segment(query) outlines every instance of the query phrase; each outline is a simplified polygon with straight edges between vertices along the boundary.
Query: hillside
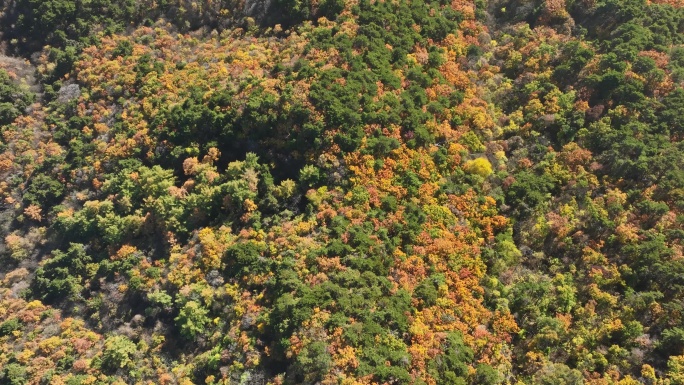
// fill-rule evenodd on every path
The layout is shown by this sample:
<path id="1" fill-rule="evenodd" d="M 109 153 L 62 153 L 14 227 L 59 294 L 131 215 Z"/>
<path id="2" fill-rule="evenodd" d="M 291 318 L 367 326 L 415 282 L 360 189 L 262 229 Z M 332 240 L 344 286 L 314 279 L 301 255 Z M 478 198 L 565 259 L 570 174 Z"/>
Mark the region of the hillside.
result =
<path id="1" fill-rule="evenodd" d="M 683 385 L 684 376 L 684 10 L 680 1 L 616 0 L 249 0 L 0 0 L 0 151 L 0 384 L 231 384 L 610 385 Z"/>

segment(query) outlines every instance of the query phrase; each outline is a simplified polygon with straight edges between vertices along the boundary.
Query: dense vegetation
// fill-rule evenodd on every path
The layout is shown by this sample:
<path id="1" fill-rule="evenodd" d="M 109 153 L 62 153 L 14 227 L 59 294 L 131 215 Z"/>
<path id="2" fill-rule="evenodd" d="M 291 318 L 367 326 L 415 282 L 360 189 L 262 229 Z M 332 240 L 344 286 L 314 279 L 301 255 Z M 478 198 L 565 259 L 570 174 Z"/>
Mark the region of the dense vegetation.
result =
<path id="1" fill-rule="evenodd" d="M 249 1 L 11 0 L 1 2 L 0 33 L 6 53 L 22 59 L 0 56 L 0 384 L 585 384 L 684 385 L 684 9 L 678 1 L 616 0 Z"/>

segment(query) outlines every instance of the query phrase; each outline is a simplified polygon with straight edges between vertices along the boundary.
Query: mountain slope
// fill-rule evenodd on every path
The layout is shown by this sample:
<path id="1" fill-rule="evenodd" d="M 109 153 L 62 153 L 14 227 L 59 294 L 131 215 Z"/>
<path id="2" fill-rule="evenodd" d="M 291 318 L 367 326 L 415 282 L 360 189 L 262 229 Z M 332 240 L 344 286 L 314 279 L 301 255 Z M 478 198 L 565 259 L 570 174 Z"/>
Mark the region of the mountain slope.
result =
<path id="1" fill-rule="evenodd" d="M 31 57 L 43 89 L 39 102 L 9 74 L 3 82 L 11 115 L 1 127 L 0 160 L 2 215 L 0 324 L 0 384 L 51 383 L 534 384 L 679 384 L 684 363 L 681 272 L 684 175 L 682 139 L 682 10 L 675 5 L 637 1 L 384 1 L 250 4 L 158 2 L 146 12 L 133 3 L 82 4 L 65 0 L 40 2 L 4 3 L 8 46 L 14 53 Z"/>

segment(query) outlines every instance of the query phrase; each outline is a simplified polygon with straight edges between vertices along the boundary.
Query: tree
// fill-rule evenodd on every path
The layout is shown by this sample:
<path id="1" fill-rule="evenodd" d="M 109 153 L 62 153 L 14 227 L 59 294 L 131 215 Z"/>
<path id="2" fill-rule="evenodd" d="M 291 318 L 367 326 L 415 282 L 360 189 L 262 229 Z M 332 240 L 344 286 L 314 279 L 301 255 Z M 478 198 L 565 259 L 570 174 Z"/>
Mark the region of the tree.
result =
<path id="1" fill-rule="evenodd" d="M 535 383 L 542 385 L 580 385 L 584 383 L 584 379 L 581 373 L 575 369 L 571 369 L 567 366 L 563 364 L 553 363 L 548 363 L 533 376 Z"/>
<path id="2" fill-rule="evenodd" d="M 0 69 L 0 126 L 10 124 L 17 116 L 24 114 L 25 110 L 35 99 L 35 95 L 25 90 L 22 90 L 10 77 L 8 73 L 4 69 Z"/>
<path id="3" fill-rule="evenodd" d="M 208 310 L 203 307 L 198 303 L 194 301 L 189 301 L 184 304 L 175 320 L 177 326 L 180 330 L 182 336 L 190 340 L 194 340 L 199 335 L 204 334 L 206 325 L 208 325 L 210 321 L 207 316 Z"/>
<path id="4" fill-rule="evenodd" d="M 92 258 L 86 253 L 85 248 L 83 244 L 71 243 L 66 253 L 58 250 L 54 251 L 52 258 L 48 259 L 44 263 L 36 272 L 36 276 L 33 285 L 33 291 L 40 298 L 47 302 L 52 302 L 61 299 L 73 300 L 79 297 L 83 288 L 83 280 L 87 277 L 88 271 L 88 264 L 92 262 Z"/>
<path id="5" fill-rule="evenodd" d="M 102 356 L 102 364 L 104 369 L 113 372 L 120 369 L 130 369 L 135 367 L 135 356 L 138 351 L 136 345 L 125 336 L 111 336 L 105 340 Z"/>
<path id="6" fill-rule="evenodd" d="M 478 364 L 476 368 L 474 379 L 474 384 L 493 385 L 499 384 L 501 381 L 501 377 L 497 371 L 489 365 L 485 364 Z"/>
<path id="7" fill-rule="evenodd" d="M 304 347 L 298 355 L 296 360 L 295 369 L 298 378 L 297 383 L 308 384 L 314 384 L 320 381 L 328 372 L 332 364 L 330 355 L 327 344 L 321 341 L 316 341 Z"/>
<path id="8" fill-rule="evenodd" d="M 473 160 L 468 161 L 464 164 L 464 168 L 467 172 L 478 175 L 485 178 L 492 174 L 493 170 L 492 171 L 492 166 L 488 159 L 484 158 L 478 158 Z"/>
<path id="9" fill-rule="evenodd" d="M 428 366 L 430 374 L 437 379 L 439 385 L 445 385 L 449 384 L 458 385 L 465 385 L 468 374 L 468 366 L 472 361 L 474 357 L 474 353 L 463 341 L 462 335 L 457 332 L 451 332 L 447 337 L 442 344 L 442 353 L 429 362 Z"/>
<path id="10" fill-rule="evenodd" d="M 672 385 L 684 385 L 684 356 L 680 355 L 674 355 L 669 357 L 667 365 L 667 376 L 670 380 Z"/>
<path id="11" fill-rule="evenodd" d="M 28 374 L 26 369 L 21 365 L 17 363 L 11 363 L 6 366 L 2 372 L 0 372 L 0 383 L 11 385 L 25 385 L 28 381 Z"/>

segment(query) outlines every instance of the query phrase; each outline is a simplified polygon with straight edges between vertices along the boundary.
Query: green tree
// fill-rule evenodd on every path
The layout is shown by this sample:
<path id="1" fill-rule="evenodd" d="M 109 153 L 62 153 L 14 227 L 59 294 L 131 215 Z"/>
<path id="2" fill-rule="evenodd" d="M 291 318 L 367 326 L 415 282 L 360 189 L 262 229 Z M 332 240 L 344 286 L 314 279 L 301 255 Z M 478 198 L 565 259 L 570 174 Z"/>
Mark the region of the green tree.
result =
<path id="1" fill-rule="evenodd" d="M 83 244 L 71 243 L 66 253 L 58 250 L 53 252 L 52 258 L 47 259 L 43 265 L 37 269 L 35 278 L 33 284 L 33 291 L 40 298 L 47 302 L 52 302 L 62 299 L 73 300 L 79 298 L 84 287 L 83 284 L 84 279 L 88 277 L 88 272 L 87 265 L 93 261 L 91 257 L 87 254 Z"/>
<path id="2" fill-rule="evenodd" d="M 126 337 L 118 335 L 107 338 L 105 342 L 102 357 L 102 364 L 103 368 L 111 372 L 121 369 L 133 368 L 135 365 L 135 356 L 138 350 L 135 344 Z"/>
<path id="3" fill-rule="evenodd" d="M 188 301 L 181 309 L 178 315 L 175 319 L 177 327 L 179 328 L 182 336 L 190 340 L 192 340 L 199 335 L 204 333 L 206 325 L 208 325 L 210 321 L 207 316 L 208 312 L 202 305 L 194 301 Z"/>
<path id="4" fill-rule="evenodd" d="M 15 82 L 10 79 L 9 75 L 4 69 L 0 69 L 0 126 L 10 124 L 15 118 L 24 113 L 25 109 L 34 101 L 35 97 L 32 93 L 21 89 Z"/>
<path id="5" fill-rule="evenodd" d="M 449 333 L 442 345 L 442 353 L 429 362 L 428 367 L 430 372 L 438 381 L 438 385 L 465 385 L 468 374 L 468 365 L 472 363 L 474 356 L 473 351 L 464 344 L 462 337 L 458 332 Z"/>
<path id="6" fill-rule="evenodd" d="M 324 375 L 327 374 L 332 363 L 332 360 L 326 343 L 320 341 L 316 341 L 304 347 L 297 357 L 295 365 L 295 369 L 298 376 L 298 379 L 297 383 L 306 384 L 314 384 L 321 380 Z"/>
<path id="7" fill-rule="evenodd" d="M 0 374 L 0 383 L 10 385 L 25 385 L 28 381 L 28 375 L 27 371 L 25 367 L 17 363 L 9 363 Z"/>

